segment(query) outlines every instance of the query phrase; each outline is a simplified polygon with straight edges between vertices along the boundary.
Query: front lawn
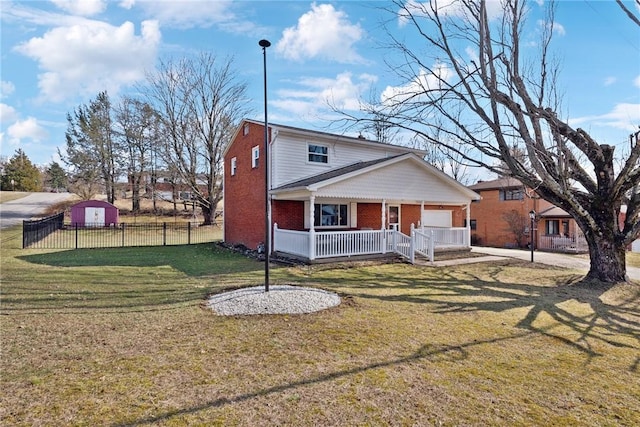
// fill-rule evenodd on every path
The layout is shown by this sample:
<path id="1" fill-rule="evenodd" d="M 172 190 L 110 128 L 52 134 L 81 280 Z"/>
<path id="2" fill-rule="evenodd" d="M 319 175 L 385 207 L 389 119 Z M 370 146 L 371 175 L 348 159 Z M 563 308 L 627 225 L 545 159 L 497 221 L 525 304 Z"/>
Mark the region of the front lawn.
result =
<path id="1" fill-rule="evenodd" d="M 640 294 L 638 285 L 619 285 L 609 290 L 585 288 L 576 272 L 516 261 L 473 264 L 445 268 L 417 267 L 400 263 L 364 263 L 271 269 L 272 283 L 313 286 L 336 291 L 344 298 L 341 306 L 315 314 L 242 317 L 219 317 L 205 307 L 206 295 L 229 288 L 262 284 L 264 265 L 210 244 L 187 246 L 64 251 L 19 249 L 19 229 L 2 233 L 0 329 L 2 333 L 0 425 L 103 425 L 114 426 L 173 425 L 303 426 L 308 425 L 594 425 L 638 425 L 640 421 Z"/>

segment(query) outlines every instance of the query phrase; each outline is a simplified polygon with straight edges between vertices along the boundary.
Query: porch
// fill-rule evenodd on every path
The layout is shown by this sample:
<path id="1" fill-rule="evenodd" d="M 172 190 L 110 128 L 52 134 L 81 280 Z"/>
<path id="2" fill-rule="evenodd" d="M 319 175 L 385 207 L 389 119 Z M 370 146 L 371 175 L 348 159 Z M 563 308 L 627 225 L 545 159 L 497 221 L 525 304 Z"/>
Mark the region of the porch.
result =
<path id="1" fill-rule="evenodd" d="M 281 229 L 274 223 L 273 238 L 273 251 L 280 252 L 296 256 L 311 261 L 322 259 L 395 253 L 413 264 L 417 255 L 422 256 L 433 262 L 434 258 L 434 252 L 438 249 L 469 249 L 469 229 L 465 227 L 450 228 L 428 227 L 417 228 L 412 225 L 410 235 L 405 234 L 395 229 L 368 230 L 320 231 L 311 230 L 305 231 Z"/>
<path id="2" fill-rule="evenodd" d="M 588 244 L 581 232 L 573 236 L 553 235 L 543 235 L 538 238 L 538 250 L 571 253 L 588 253 Z"/>

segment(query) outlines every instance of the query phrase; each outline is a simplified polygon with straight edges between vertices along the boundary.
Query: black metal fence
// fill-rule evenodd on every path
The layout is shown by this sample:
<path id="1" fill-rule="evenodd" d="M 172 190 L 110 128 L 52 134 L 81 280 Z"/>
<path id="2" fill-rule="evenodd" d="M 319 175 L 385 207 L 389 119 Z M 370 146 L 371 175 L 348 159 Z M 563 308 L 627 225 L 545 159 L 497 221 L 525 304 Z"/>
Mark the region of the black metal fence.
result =
<path id="1" fill-rule="evenodd" d="M 46 219 L 35 221 L 23 221 L 23 248 L 64 249 L 151 246 L 182 245 L 211 242 L 220 238 L 220 232 L 218 226 L 201 226 L 190 223 L 120 223 L 114 226 L 109 226 L 86 224 L 82 225 L 76 224 L 48 223 L 47 227 L 42 225 L 38 228 L 34 224 Z"/>
<path id="2" fill-rule="evenodd" d="M 33 220 L 23 221 L 23 248 L 29 247 L 45 239 L 50 235 L 63 228 L 64 224 L 64 212 L 62 212 L 51 216 L 37 220 Z"/>

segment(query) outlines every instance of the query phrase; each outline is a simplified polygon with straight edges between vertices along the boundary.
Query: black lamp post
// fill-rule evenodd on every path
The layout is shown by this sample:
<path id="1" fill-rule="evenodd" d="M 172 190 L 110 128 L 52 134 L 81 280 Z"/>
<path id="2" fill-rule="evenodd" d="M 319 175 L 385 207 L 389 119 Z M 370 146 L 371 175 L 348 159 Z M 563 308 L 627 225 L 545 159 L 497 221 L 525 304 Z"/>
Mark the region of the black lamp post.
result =
<path id="1" fill-rule="evenodd" d="M 267 108 L 267 76 L 266 53 L 266 48 L 270 47 L 271 43 L 265 39 L 259 40 L 259 46 L 262 47 L 263 55 L 264 92 L 264 157 L 265 181 L 265 242 L 264 246 L 265 258 L 265 270 L 264 274 L 265 286 L 265 292 L 269 292 L 269 273 L 270 251 L 270 217 L 269 194 L 269 154 L 268 131 Z"/>
<path id="2" fill-rule="evenodd" d="M 529 213 L 530 221 L 531 219 L 530 232 L 530 242 L 531 258 L 531 262 L 534 262 L 534 221 L 536 216 L 536 212 L 532 209 Z"/>

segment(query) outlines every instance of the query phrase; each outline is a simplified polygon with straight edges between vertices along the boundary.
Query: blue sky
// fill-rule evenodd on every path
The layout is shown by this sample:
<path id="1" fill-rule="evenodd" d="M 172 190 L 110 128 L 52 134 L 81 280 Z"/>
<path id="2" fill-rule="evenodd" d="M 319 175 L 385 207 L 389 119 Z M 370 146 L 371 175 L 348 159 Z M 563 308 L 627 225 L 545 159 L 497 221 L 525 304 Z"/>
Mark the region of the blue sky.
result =
<path id="1" fill-rule="evenodd" d="M 394 60 L 394 53 L 379 47 L 386 38 L 380 23 L 387 22 L 391 31 L 399 35 L 406 30 L 395 16 L 382 10 L 391 4 L 381 1 L 193 1 L 91 0 L 1 1 L 0 155 L 9 157 L 20 147 L 36 165 L 59 161 L 56 148 L 65 146 L 66 114 L 106 89 L 112 99 L 131 90 L 160 59 L 210 51 L 222 59 L 232 54 L 239 77 L 246 80 L 256 119 L 263 118 L 262 52 L 257 42 L 264 37 L 273 43 L 267 51 L 269 86 L 269 121 L 314 129 L 329 130 L 327 98 L 348 111 L 357 109 L 358 101 L 401 85 L 397 76 L 385 66 L 385 60 Z M 612 0 L 560 0 L 553 48 L 562 62 L 561 86 L 565 110 L 573 125 L 585 128 L 602 143 L 617 145 L 628 144 L 629 134 L 640 126 L 640 28 L 629 20 Z M 540 16 L 542 0 L 531 2 L 533 27 Z M 638 12 L 635 1 L 629 0 L 627 6 Z"/>

